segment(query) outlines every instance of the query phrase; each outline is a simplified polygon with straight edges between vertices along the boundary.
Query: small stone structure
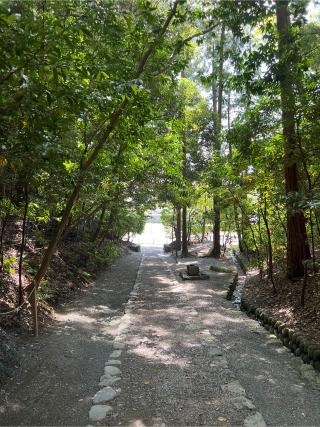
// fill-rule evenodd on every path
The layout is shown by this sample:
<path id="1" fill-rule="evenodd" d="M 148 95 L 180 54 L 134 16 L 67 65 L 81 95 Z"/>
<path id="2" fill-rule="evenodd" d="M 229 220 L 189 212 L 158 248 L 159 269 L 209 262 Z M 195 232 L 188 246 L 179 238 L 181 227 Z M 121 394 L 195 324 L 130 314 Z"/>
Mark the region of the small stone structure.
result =
<path id="1" fill-rule="evenodd" d="M 198 265 L 196 264 L 190 264 L 188 265 L 187 266 L 187 274 L 190 276 L 199 276 L 200 274 L 200 269 Z"/>
<path id="2" fill-rule="evenodd" d="M 187 271 L 185 272 L 181 272 L 179 273 L 180 277 L 184 280 L 207 280 L 211 277 L 208 275 L 200 272 L 200 269 L 198 265 L 196 264 L 188 264 L 187 267 Z"/>

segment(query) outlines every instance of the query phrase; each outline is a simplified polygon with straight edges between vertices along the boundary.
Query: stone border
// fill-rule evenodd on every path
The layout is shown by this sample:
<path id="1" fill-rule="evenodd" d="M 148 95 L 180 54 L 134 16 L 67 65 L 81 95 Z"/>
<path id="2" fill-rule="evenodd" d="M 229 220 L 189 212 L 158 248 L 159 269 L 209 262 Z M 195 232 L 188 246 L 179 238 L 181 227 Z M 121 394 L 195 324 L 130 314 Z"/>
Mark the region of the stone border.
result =
<path id="1" fill-rule="evenodd" d="M 239 276 L 238 273 L 235 273 L 232 281 L 229 285 L 227 292 L 226 299 L 229 301 L 231 301 L 233 297 L 234 291 L 235 291 L 238 284 L 238 280 Z"/>
<path id="2" fill-rule="evenodd" d="M 266 310 L 254 306 L 246 302 L 245 298 L 242 298 L 240 307 L 241 311 L 245 312 L 250 318 L 258 320 L 263 327 L 272 334 L 276 335 L 278 339 L 282 342 L 284 346 L 291 350 L 294 355 L 301 358 L 304 363 L 310 363 L 316 371 L 320 372 L 320 344 L 313 341 L 300 331 L 292 329 L 288 325 L 281 321 L 276 319 L 268 314 Z"/>
<path id="3" fill-rule="evenodd" d="M 89 422 L 101 423 L 106 418 L 108 414 L 112 413 L 113 409 L 110 403 L 113 400 L 121 393 L 121 388 L 117 388 L 117 382 L 121 380 L 121 362 L 120 358 L 122 353 L 126 348 L 126 334 L 131 322 L 131 312 L 138 295 L 138 291 L 141 284 L 141 270 L 144 256 L 142 254 L 135 281 L 132 291 L 130 292 L 128 301 L 124 306 L 124 312 L 115 338 L 113 342 L 113 349 L 105 363 L 104 372 L 100 379 L 99 385 L 100 389 L 94 396 L 92 399 L 92 405 L 89 412 Z"/>
<path id="4" fill-rule="evenodd" d="M 234 257 L 235 261 L 235 263 L 237 263 L 239 267 L 246 276 L 247 273 L 247 269 L 243 261 L 240 257 L 238 253 L 237 253 L 235 249 L 233 249 L 232 253 L 232 257 Z"/>

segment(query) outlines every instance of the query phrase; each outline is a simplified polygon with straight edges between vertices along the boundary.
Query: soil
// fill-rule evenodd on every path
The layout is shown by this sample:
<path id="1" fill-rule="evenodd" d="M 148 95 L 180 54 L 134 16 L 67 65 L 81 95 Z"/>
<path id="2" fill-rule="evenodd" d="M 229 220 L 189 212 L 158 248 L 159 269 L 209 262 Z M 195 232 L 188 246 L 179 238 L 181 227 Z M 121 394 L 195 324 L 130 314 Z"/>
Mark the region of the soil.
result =
<path id="1" fill-rule="evenodd" d="M 106 240 L 97 250 L 97 245 L 90 241 L 84 236 L 71 230 L 64 238 L 51 261 L 38 293 L 39 315 L 40 326 L 44 327 L 47 321 L 51 319 L 54 308 L 72 298 L 77 290 L 90 286 L 96 278 L 97 274 L 113 263 L 116 257 L 123 252 L 128 252 L 128 249 L 124 243 L 118 246 Z M 18 266 L 21 241 L 22 221 L 12 216 L 8 222 L 4 238 L 3 247 L 5 260 L 13 259 L 0 273 L 0 314 L 11 311 L 18 306 L 19 296 L 19 288 Z M 29 224 L 29 233 L 24 252 L 22 274 L 22 287 L 24 288 L 29 285 L 37 270 L 42 258 L 46 245 L 44 238 L 45 230 L 40 233 L 31 232 L 31 224 Z M 32 327 L 32 318 L 29 305 L 27 302 L 20 311 L 18 316 L 15 312 L 9 316 L 0 315 L 0 328 L 9 329 L 16 329 L 30 331 Z"/>
<path id="2" fill-rule="evenodd" d="M 305 296 L 305 304 L 303 308 L 301 305 L 301 294 L 303 283 L 303 279 L 292 281 L 286 278 L 283 274 L 279 273 L 275 275 L 275 285 L 278 292 L 274 293 L 272 285 L 267 278 L 260 279 L 259 274 L 255 273 L 250 273 L 247 279 L 244 292 L 246 302 L 253 305 L 258 308 L 263 308 L 274 318 L 282 321 L 292 328 L 301 331 L 313 341 L 320 342 L 320 274 L 309 276 Z"/>

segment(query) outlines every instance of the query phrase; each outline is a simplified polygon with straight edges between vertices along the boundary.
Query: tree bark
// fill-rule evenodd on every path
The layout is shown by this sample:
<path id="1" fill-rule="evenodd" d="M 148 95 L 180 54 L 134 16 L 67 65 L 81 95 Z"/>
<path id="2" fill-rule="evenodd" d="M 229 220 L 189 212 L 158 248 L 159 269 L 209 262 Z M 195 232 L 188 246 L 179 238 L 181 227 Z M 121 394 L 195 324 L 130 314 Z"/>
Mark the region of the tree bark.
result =
<path id="1" fill-rule="evenodd" d="M 176 235 L 176 246 L 178 251 L 182 250 L 181 249 L 181 209 L 182 208 L 178 207 L 176 209 L 177 220 Z"/>
<path id="2" fill-rule="evenodd" d="M 182 246 L 181 257 L 187 257 L 188 255 L 188 248 L 187 229 L 187 207 L 184 206 L 182 209 Z"/>
<path id="3" fill-rule="evenodd" d="M 297 159 L 299 158 L 297 150 L 297 136 L 295 126 L 295 114 L 296 110 L 293 83 L 293 61 L 290 57 L 290 20 L 288 8 L 288 1 L 278 0 L 276 4 L 277 27 L 279 38 L 278 44 L 279 60 L 279 74 L 281 97 L 282 120 L 285 161 L 284 159 L 285 179 L 285 190 L 288 197 L 287 208 L 287 274 L 289 278 L 304 276 L 304 266 L 303 261 L 311 256 L 308 244 L 304 212 L 295 208 L 294 203 L 289 201 L 290 196 L 299 191 L 299 183 Z"/>
<path id="4" fill-rule="evenodd" d="M 106 200 L 104 203 L 103 201 L 101 213 L 100 215 L 98 224 L 93 237 L 93 240 L 96 241 L 100 233 L 103 221 L 105 217 L 106 210 L 107 204 Z"/>
<path id="5" fill-rule="evenodd" d="M 219 199 L 216 195 L 214 198 L 214 221 L 213 236 L 213 240 L 214 242 L 212 252 L 212 256 L 216 258 L 220 258 L 221 252 L 220 231 L 221 218 L 220 209 L 220 201 Z"/>
<path id="6" fill-rule="evenodd" d="M 23 290 L 22 275 L 23 257 L 25 248 L 26 232 L 26 225 L 29 203 L 28 185 L 26 183 L 24 190 L 24 209 L 22 226 L 21 241 L 20 249 L 19 262 L 18 277 L 19 275 L 19 295 L 18 306 L 22 305 L 23 299 Z"/>
<path id="7" fill-rule="evenodd" d="M 218 158 L 221 154 L 221 142 L 222 120 L 223 89 L 224 87 L 223 71 L 224 59 L 224 50 L 225 28 L 223 24 L 221 30 L 219 53 L 219 60 L 218 83 L 218 95 L 217 116 L 217 120 L 216 124 L 217 126 L 215 138 L 215 151 Z M 213 238 L 214 242 L 212 252 L 212 256 L 216 258 L 220 258 L 221 254 L 221 243 L 220 239 L 221 223 L 221 218 L 220 197 L 216 196 L 214 198 L 214 221 Z M 221 186 L 221 181 L 216 184 Z"/>
<path id="8" fill-rule="evenodd" d="M 235 223 L 238 240 L 238 244 L 240 253 L 243 253 L 244 251 L 243 245 L 242 242 L 242 238 L 241 227 L 240 227 L 238 211 L 236 203 L 234 203 L 233 206 L 234 219 Z"/>
<path id="9" fill-rule="evenodd" d="M 202 231 L 201 240 L 202 243 L 204 243 L 206 235 L 206 219 L 207 211 L 207 207 L 205 207 L 205 209 L 203 213 Z"/>

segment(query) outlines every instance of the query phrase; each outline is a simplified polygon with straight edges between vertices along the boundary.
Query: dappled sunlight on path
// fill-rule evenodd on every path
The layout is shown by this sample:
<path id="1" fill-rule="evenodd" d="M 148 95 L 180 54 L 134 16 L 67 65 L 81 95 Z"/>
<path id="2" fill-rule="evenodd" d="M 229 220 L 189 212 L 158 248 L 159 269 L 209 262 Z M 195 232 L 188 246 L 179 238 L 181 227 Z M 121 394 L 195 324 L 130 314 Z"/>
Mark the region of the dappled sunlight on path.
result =
<path id="1" fill-rule="evenodd" d="M 320 396 L 302 381 L 294 366 L 299 361 L 288 359 L 288 352 L 265 333 L 257 323 L 242 314 L 225 299 L 228 287 L 233 278 L 233 272 L 210 271 L 209 267 L 213 264 L 234 270 L 229 260 L 218 261 L 206 258 L 175 259 L 169 255 L 165 255 L 154 245 L 143 247 L 143 259 L 135 292 L 126 315 L 126 325 L 119 337 L 126 345 L 126 351 L 122 357 L 122 368 L 121 393 L 113 403 L 115 415 L 107 421 L 107 425 L 121 424 L 126 425 L 164 426 L 171 425 L 222 425 L 250 425 L 251 421 L 262 427 L 264 422 L 260 412 L 266 417 L 270 425 L 293 425 L 297 419 L 304 426 L 306 404 L 309 408 L 308 426 L 320 417 Z M 191 262 L 198 262 L 203 272 L 208 273 L 210 279 L 202 281 L 182 281 L 178 274 Z M 288 399 L 300 402 L 295 408 L 283 411 L 283 394 L 288 392 Z M 301 395 L 306 399 L 302 404 Z"/>

